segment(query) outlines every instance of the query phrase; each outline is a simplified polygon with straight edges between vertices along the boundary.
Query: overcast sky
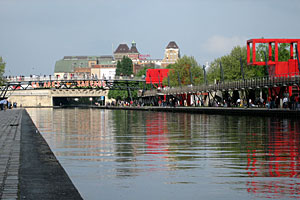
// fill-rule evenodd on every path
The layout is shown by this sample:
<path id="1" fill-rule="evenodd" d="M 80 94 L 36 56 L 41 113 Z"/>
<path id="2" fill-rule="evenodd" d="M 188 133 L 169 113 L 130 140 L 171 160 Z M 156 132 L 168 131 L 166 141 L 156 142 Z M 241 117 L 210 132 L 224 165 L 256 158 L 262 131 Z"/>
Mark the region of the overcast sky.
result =
<path id="1" fill-rule="evenodd" d="M 53 74 L 55 62 L 64 56 L 89 55 L 111 55 L 119 43 L 125 43 L 129 45 L 134 40 L 140 53 L 145 54 L 150 54 L 152 58 L 163 58 L 164 50 L 169 41 L 176 41 L 183 55 L 194 56 L 200 65 L 212 61 L 216 58 L 229 53 L 235 45 L 245 45 L 247 39 L 256 38 L 300 38 L 300 0 L 0 0 L 0 54 L 7 64 L 5 75 Z"/>

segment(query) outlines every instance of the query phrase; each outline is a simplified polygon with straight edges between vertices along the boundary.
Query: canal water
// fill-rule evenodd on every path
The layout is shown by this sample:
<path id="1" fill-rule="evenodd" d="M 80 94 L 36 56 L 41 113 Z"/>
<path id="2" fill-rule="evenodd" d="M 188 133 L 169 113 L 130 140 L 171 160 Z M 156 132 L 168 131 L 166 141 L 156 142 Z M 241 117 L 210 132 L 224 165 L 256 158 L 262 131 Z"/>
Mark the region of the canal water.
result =
<path id="1" fill-rule="evenodd" d="M 113 110 L 89 109 L 42 109 L 27 109 L 30 115 L 43 136 L 81 194 L 84 199 L 124 200 L 181 199 L 270 199 L 285 199 L 300 198 L 300 120 L 243 116 L 208 115 L 200 114 Z"/>

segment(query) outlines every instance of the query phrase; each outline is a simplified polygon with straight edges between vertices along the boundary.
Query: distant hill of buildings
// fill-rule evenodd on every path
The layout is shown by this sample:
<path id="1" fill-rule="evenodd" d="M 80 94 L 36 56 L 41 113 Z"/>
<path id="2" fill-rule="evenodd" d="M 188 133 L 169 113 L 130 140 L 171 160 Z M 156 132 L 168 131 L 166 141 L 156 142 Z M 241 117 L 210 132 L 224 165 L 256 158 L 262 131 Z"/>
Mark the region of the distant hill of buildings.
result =
<path id="1" fill-rule="evenodd" d="M 54 73 L 55 76 L 62 78 L 62 77 L 67 78 L 77 77 L 84 78 L 90 77 L 95 78 L 114 78 L 116 69 L 117 61 L 120 61 L 125 56 L 129 57 L 133 63 L 133 72 L 136 74 L 141 69 L 145 66 L 151 65 L 155 68 L 164 68 L 170 64 L 175 63 L 180 57 L 180 50 L 177 44 L 173 41 L 169 42 L 169 43 L 165 49 L 164 58 L 162 59 L 151 59 L 150 55 L 140 54 L 136 46 L 134 40 L 131 44 L 131 48 L 129 48 L 127 44 L 120 44 L 114 52 L 113 55 L 95 56 L 64 56 L 64 58 L 60 60 L 56 61 Z"/>

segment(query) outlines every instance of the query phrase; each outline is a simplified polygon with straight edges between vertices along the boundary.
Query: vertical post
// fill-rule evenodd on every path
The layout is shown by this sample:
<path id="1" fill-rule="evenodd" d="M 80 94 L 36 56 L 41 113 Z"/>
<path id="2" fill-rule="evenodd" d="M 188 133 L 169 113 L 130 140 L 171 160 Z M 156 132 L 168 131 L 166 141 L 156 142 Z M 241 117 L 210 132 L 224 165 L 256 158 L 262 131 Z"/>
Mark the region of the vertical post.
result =
<path id="1" fill-rule="evenodd" d="M 220 63 L 220 74 L 222 83 L 224 83 L 224 74 L 221 62 Z"/>
<path id="2" fill-rule="evenodd" d="M 179 72 L 177 72 L 178 77 L 178 81 L 180 88 L 181 86 L 181 82 L 179 74 Z"/>
<path id="3" fill-rule="evenodd" d="M 252 63 L 255 63 L 256 61 L 256 44 L 253 40 L 252 47 Z"/>
<path id="4" fill-rule="evenodd" d="M 130 89 L 128 86 L 128 85 L 127 83 L 128 96 L 130 97 L 131 103 L 133 101 Z"/>
<path id="5" fill-rule="evenodd" d="M 161 85 L 160 76 L 158 73 L 158 80 L 159 84 L 158 87 L 162 86 Z"/>
<path id="6" fill-rule="evenodd" d="M 294 51 L 293 47 L 293 43 L 290 43 L 290 59 L 293 59 L 294 57 L 294 52 L 292 51 Z"/>
<path id="7" fill-rule="evenodd" d="M 275 62 L 278 62 L 278 42 L 275 42 Z"/>
<path id="8" fill-rule="evenodd" d="M 168 87 L 170 87 L 170 82 L 169 73 L 168 76 Z"/>
<path id="9" fill-rule="evenodd" d="M 150 80 L 151 91 L 153 88 L 151 76 L 149 76 Z"/>
<path id="10" fill-rule="evenodd" d="M 191 68 L 189 68 L 190 77 L 190 81 L 193 86 L 193 80 L 192 75 Z"/>
<path id="11" fill-rule="evenodd" d="M 250 42 L 247 42 L 247 64 L 250 64 Z"/>
<path id="12" fill-rule="evenodd" d="M 267 51 L 267 49 L 264 53 L 265 59 L 265 64 L 266 66 L 265 67 L 266 73 L 269 77 L 268 66 L 267 52 L 266 54 Z"/>
<path id="13" fill-rule="evenodd" d="M 272 61 L 272 43 L 270 41 L 269 46 L 269 61 Z"/>
<path id="14" fill-rule="evenodd" d="M 298 65 L 298 69 L 300 74 L 300 67 L 299 54 L 299 47 L 300 46 L 296 45 L 296 54 Z"/>
<path id="15" fill-rule="evenodd" d="M 241 73 L 243 80 L 245 80 L 243 67 L 242 58 L 240 57 Z"/>
<path id="16" fill-rule="evenodd" d="M 207 80 L 206 73 L 206 69 L 205 71 L 206 66 L 204 64 L 203 66 L 204 78 L 204 82 L 206 86 L 207 84 Z"/>

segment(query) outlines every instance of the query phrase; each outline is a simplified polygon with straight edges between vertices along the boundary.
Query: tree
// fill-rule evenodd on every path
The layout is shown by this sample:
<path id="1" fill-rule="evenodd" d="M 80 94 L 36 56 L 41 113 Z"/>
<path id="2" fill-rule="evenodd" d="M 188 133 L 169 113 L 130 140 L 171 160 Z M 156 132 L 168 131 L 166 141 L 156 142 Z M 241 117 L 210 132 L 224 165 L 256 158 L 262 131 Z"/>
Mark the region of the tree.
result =
<path id="1" fill-rule="evenodd" d="M 133 73 L 133 67 L 132 60 L 129 58 L 124 56 L 121 61 L 118 61 L 117 63 L 116 76 L 118 76 L 122 75 L 129 76 Z"/>
<path id="2" fill-rule="evenodd" d="M 221 78 L 221 71 L 220 64 L 221 62 L 224 76 L 224 81 L 228 81 L 239 80 L 243 78 L 243 74 L 244 72 L 244 77 L 245 79 L 257 77 L 262 77 L 266 75 L 266 73 L 265 66 L 247 66 L 247 51 L 245 46 L 243 47 L 237 46 L 232 49 L 232 50 L 230 54 L 221 57 L 216 59 L 211 63 L 207 73 L 208 81 L 212 83 L 215 80 L 220 80 Z M 265 55 L 260 51 L 258 55 L 257 59 L 263 59 L 262 55 Z M 242 65 L 243 67 L 240 66 Z"/>
<path id="3" fill-rule="evenodd" d="M 136 75 L 138 77 L 146 76 L 146 73 L 148 69 L 154 69 L 154 67 L 155 67 L 153 63 L 149 64 L 145 66 L 140 70 L 139 71 Z"/>
<path id="4" fill-rule="evenodd" d="M 201 67 L 198 64 L 194 57 L 183 56 L 182 58 L 178 59 L 176 63 L 175 64 L 171 64 L 166 67 L 170 69 L 169 74 L 170 87 L 171 86 L 177 86 L 182 85 L 199 84 L 203 82 L 203 71 Z M 164 78 L 163 83 L 164 85 L 168 85 L 168 77 Z M 192 77 L 192 81 L 191 83 L 191 79 Z M 180 80 L 180 85 L 179 83 Z"/>
<path id="5" fill-rule="evenodd" d="M 118 59 L 116 69 L 116 76 L 120 76 L 120 75 L 122 72 L 121 73 L 122 69 L 121 63 Z"/>
<path id="6" fill-rule="evenodd" d="M 0 82 L 2 85 L 3 81 L 4 83 L 3 76 L 5 70 L 5 66 L 6 64 L 3 60 L 1 56 L 0 59 Z"/>
<path id="7" fill-rule="evenodd" d="M 133 67 L 132 60 L 129 58 L 124 56 L 121 61 L 118 61 L 117 64 L 116 72 L 116 76 L 124 75 L 125 76 L 131 76 L 129 75 L 133 74 Z M 125 100 L 129 98 L 128 91 L 122 90 L 109 90 L 108 94 L 108 98 L 112 98 L 118 100 Z M 137 92 L 135 91 L 131 91 L 131 94 L 133 97 L 137 96 Z"/>

